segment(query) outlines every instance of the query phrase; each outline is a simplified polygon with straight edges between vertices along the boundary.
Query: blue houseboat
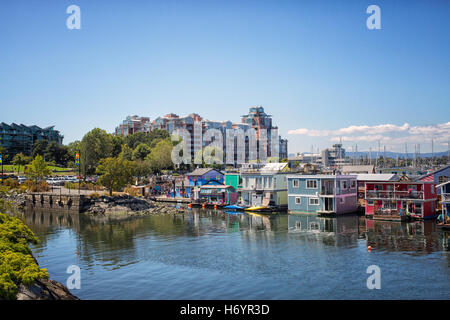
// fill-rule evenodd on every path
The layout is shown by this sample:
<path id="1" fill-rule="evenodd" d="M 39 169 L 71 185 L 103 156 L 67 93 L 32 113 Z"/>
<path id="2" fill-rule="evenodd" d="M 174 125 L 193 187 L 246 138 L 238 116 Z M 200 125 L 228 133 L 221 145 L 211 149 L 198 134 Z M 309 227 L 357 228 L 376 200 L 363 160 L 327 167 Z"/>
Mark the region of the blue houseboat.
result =
<path id="1" fill-rule="evenodd" d="M 356 175 L 287 175 L 288 185 L 288 211 L 291 213 L 308 213 L 331 214 L 338 214 L 353 213 L 357 211 L 357 184 Z"/>

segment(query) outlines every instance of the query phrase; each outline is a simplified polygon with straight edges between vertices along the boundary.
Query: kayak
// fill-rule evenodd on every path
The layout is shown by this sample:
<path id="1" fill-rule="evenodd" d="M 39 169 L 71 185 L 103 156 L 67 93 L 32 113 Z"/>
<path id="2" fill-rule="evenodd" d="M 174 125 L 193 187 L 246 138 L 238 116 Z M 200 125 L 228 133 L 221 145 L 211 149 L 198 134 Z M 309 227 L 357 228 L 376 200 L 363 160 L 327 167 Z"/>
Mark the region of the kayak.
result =
<path id="1" fill-rule="evenodd" d="M 225 206 L 224 209 L 228 209 L 239 210 L 245 209 L 246 208 L 241 206 L 235 205 L 227 205 L 229 206 Z"/>
<path id="2" fill-rule="evenodd" d="M 244 209 L 244 210 L 249 211 L 265 211 L 271 209 L 267 206 L 252 206 L 254 207 L 249 207 Z"/>

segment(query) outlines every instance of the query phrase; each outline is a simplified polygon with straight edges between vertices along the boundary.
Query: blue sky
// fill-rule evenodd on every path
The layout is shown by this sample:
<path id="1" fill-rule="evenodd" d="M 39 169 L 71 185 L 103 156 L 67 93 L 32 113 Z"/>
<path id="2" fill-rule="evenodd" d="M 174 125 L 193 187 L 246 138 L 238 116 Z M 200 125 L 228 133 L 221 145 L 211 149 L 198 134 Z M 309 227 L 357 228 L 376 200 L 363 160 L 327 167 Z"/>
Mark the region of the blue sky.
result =
<path id="1" fill-rule="evenodd" d="M 280 129 L 280 133 L 289 139 L 289 153 L 326 147 L 342 138 L 347 150 L 357 143 L 359 151 L 377 147 L 379 141 L 390 151 L 402 151 L 406 142 L 411 153 L 414 143 L 421 143 L 421 152 L 431 151 L 431 139 L 435 139 L 435 151 L 447 149 L 447 142 L 450 138 L 450 1 L 299 1 L 274 0 L 242 1 L 124 1 L 79 0 L 39 1 L 3 0 L 0 5 L 0 33 L 2 44 L 0 52 L 1 88 L 0 93 L 1 121 L 47 126 L 54 125 L 65 135 L 65 144 L 80 138 L 90 129 L 99 127 L 111 132 L 127 115 L 135 114 L 152 118 L 171 112 L 182 115 L 195 112 L 208 119 L 240 121 L 240 117 L 253 105 L 263 105 Z M 81 30 L 66 29 L 66 7 L 76 3 L 81 9 Z M 368 30 L 366 26 L 366 9 L 372 3 L 381 8 L 381 30 Z"/>

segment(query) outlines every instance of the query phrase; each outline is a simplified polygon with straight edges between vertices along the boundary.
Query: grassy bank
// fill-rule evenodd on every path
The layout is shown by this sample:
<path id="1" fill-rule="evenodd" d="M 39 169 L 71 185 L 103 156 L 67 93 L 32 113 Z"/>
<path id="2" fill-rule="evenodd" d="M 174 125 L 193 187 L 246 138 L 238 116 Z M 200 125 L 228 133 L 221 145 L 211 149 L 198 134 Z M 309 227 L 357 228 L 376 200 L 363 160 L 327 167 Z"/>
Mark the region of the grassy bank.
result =
<path id="1" fill-rule="evenodd" d="M 49 165 L 48 164 L 48 168 L 53 172 L 57 172 L 55 173 L 62 172 L 60 173 L 68 172 L 72 172 L 75 170 L 72 168 L 63 168 L 55 166 Z M 19 166 L 10 164 L 8 165 L 3 165 L 3 169 L 4 173 L 17 173 L 19 169 Z M 25 166 L 20 166 L 20 170 L 19 174 L 24 174 L 24 172 Z M 27 165 L 30 166 L 30 165 L 31 164 Z M 1 171 L 1 166 L 0 169 Z"/>

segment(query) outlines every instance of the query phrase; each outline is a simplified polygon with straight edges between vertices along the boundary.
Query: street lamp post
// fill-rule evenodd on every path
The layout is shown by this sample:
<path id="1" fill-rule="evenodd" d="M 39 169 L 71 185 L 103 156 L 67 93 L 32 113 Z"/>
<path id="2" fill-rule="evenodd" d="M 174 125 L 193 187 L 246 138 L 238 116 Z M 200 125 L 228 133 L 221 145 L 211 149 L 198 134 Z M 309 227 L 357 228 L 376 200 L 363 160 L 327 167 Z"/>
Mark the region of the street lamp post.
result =
<path id="1" fill-rule="evenodd" d="M 78 167 L 78 192 L 80 195 L 80 181 L 81 175 L 80 170 L 79 153 L 76 153 L 75 159 L 75 163 Z"/>
<path id="2" fill-rule="evenodd" d="M 0 160 L 1 166 L 2 170 L 1 168 L 2 174 L 2 184 L 4 183 L 4 179 L 3 172 L 4 174 L 3 169 L 3 154 L 0 154 Z"/>

